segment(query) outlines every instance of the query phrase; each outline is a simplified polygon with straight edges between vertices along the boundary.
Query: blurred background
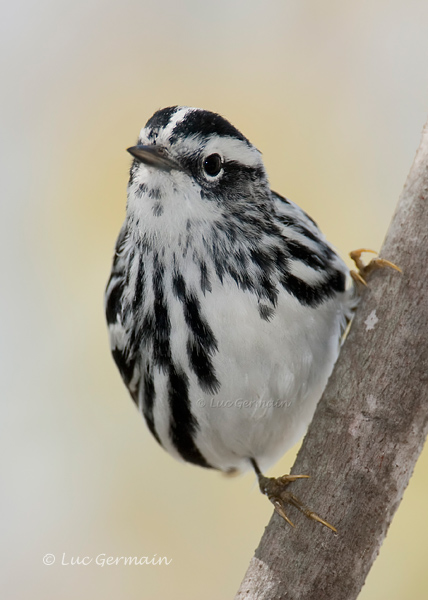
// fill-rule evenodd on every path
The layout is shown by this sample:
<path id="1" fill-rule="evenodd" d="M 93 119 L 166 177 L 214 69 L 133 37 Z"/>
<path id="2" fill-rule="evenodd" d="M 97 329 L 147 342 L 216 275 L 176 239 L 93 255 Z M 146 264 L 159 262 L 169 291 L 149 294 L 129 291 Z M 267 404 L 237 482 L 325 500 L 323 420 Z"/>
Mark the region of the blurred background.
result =
<path id="1" fill-rule="evenodd" d="M 428 106 L 428 3 L 424 0 L 364 0 L 354 3 L 331 0 L 204 1 L 94 0 L 20 0 L 2 3 L 0 23 L 1 65 L 1 216 L 2 266 L 0 363 L 1 373 L 1 597 L 7 599 L 148 599 L 165 597 L 203 599 L 233 598 L 272 511 L 270 505 L 259 493 L 253 475 L 232 479 L 174 461 L 154 442 L 130 399 L 110 356 L 103 311 L 103 291 L 109 273 L 115 240 L 124 217 L 130 156 L 124 150 L 135 142 L 141 127 L 157 108 L 178 104 L 203 107 L 223 114 L 262 151 L 273 188 L 301 205 L 318 223 L 343 256 L 361 246 L 379 249 L 418 145 Z M 423 453 L 385 543 L 362 592 L 361 599 L 427 599 L 428 520 L 426 510 L 428 455 Z M 168 557 L 170 566 L 61 566 L 61 561 L 96 555 Z M 295 447 L 269 473 L 287 473 L 296 453 Z M 41 560 L 48 553 L 56 555 L 56 563 L 46 567 Z"/>

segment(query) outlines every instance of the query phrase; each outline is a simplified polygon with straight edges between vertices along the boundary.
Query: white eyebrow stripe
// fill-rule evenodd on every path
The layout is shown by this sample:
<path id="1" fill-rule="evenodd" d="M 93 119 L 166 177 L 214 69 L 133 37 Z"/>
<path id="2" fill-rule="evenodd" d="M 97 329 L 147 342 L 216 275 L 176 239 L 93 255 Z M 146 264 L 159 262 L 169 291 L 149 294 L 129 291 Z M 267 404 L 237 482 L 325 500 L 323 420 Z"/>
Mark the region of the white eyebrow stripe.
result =
<path id="1" fill-rule="evenodd" d="M 202 154 L 206 156 L 217 153 L 226 161 L 234 161 L 251 168 L 263 167 L 261 154 L 255 147 L 248 144 L 244 141 L 228 136 L 220 136 L 213 134 L 207 137 L 195 135 L 188 137 L 180 137 L 174 144 L 179 153 L 193 154 L 198 153 L 202 150 Z"/>

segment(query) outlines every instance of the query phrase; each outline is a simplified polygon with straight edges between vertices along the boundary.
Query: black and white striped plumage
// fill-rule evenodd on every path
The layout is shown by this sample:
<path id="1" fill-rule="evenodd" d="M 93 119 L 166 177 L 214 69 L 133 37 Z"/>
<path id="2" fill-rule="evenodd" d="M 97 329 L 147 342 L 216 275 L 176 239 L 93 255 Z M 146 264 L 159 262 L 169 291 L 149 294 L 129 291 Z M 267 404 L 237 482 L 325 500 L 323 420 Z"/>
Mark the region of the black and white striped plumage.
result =
<path id="1" fill-rule="evenodd" d="M 352 291 L 344 290 L 348 270 L 321 233 L 314 221 L 293 203 L 271 191 L 260 153 L 238 130 L 217 114 L 195 108 L 173 107 L 157 111 L 142 130 L 137 145 L 129 150 L 135 158 L 131 166 L 126 219 L 118 238 L 111 276 L 106 289 L 106 310 L 112 352 L 123 379 L 154 437 L 172 455 L 198 465 L 223 470 L 247 470 L 252 458 L 263 468 L 273 462 L 304 434 L 337 357 L 341 335 L 352 305 Z"/>

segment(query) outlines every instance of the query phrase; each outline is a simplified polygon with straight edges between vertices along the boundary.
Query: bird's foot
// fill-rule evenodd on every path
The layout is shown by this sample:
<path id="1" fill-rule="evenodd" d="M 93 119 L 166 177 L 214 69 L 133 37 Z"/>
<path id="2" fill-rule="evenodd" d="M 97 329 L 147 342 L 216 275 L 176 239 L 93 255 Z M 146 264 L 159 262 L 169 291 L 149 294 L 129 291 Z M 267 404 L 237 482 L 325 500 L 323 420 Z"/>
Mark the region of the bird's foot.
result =
<path id="1" fill-rule="evenodd" d="M 372 253 L 377 254 L 376 252 L 370 249 L 363 248 L 350 252 L 350 258 L 354 261 L 358 271 L 351 270 L 350 275 L 357 284 L 361 284 L 367 287 L 367 276 L 373 271 L 379 268 L 389 267 L 396 270 L 401 273 L 401 269 L 393 263 L 387 260 L 378 257 L 373 259 L 366 265 L 360 256 L 365 253 Z"/>
<path id="2" fill-rule="evenodd" d="M 274 506 L 276 512 L 287 521 L 290 525 L 294 527 L 294 525 L 288 517 L 285 511 L 286 505 L 292 505 L 302 512 L 305 516 L 324 525 L 333 531 L 337 532 L 336 528 L 331 525 L 308 508 L 293 494 L 286 489 L 290 483 L 298 479 L 308 478 L 308 475 L 286 475 L 276 478 L 265 477 L 261 472 L 257 473 L 259 485 L 261 492 L 267 496 Z"/>

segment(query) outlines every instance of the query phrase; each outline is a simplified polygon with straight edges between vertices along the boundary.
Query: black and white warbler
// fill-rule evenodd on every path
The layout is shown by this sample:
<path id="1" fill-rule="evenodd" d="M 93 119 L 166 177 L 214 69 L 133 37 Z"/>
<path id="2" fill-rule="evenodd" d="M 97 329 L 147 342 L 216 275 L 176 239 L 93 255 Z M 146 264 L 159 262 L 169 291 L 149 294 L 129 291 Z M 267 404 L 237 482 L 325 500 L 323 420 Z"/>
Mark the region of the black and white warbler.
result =
<path id="1" fill-rule="evenodd" d="M 173 457 L 226 472 L 255 468 L 262 491 L 267 494 L 280 514 L 287 519 L 283 508 L 291 496 L 284 488 L 297 477 L 265 478 L 261 472 L 301 438 L 310 422 L 338 354 L 341 337 L 356 299 L 353 288 L 345 288 L 349 271 L 313 221 L 301 208 L 271 190 L 260 153 L 238 130 L 218 114 L 199 109 L 176 106 L 157 111 L 142 130 L 136 146 L 127 149 L 134 158 L 130 172 L 126 218 L 118 238 L 111 275 L 106 290 L 106 312 L 112 352 L 123 379 L 154 437 Z M 310 517 L 327 524 L 297 501 L 297 506 Z"/>

